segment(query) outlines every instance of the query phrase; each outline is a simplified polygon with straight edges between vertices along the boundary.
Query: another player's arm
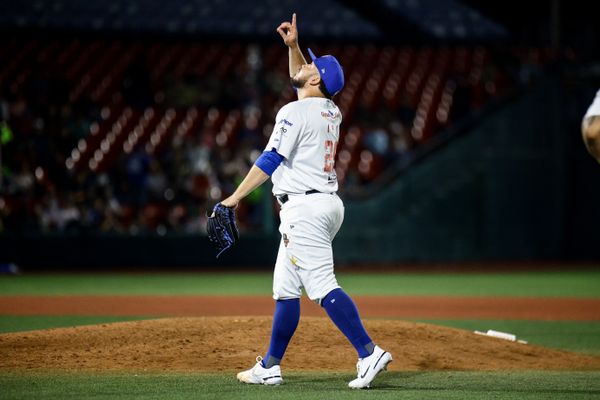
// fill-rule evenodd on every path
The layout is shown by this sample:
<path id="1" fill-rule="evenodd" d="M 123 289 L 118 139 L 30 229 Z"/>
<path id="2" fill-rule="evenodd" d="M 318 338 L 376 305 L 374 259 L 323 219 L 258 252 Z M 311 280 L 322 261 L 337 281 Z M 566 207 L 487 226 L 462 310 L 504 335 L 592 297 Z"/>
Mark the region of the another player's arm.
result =
<path id="1" fill-rule="evenodd" d="M 289 73 L 290 77 L 294 77 L 302 65 L 307 64 L 307 62 L 300 49 L 298 41 L 298 34 L 296 20 L 296 15 L 294 12 L 291 22 L 283 22 L 277 29 L 277 31 L 281 36 L 288 48 L 289 64 Z"/>
<path id="2" fill-rule="evenodd" d="M 582 126 L 582 134 L 584 143 L 589 153 L 600 163 L 600 116 L 596 116 L 592 115 L 583 119 Z"/>

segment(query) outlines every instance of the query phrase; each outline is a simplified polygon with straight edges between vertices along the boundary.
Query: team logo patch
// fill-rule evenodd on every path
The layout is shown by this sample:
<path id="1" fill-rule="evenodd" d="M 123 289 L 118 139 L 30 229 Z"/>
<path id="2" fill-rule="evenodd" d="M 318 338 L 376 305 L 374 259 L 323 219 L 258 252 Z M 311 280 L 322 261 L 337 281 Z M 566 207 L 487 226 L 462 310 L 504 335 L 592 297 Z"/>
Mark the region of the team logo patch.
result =
<path id="1" fill-rule="evenodd" d="M 289 240 L 286 234 L 284 232 L 283 237 L 284 246 L 287 247 L 289 243 Z"/>
<path id="2" fill-rule="evenodd" d="M 338 111 L 334 112 L 330 110 L 326 111 L 328 112 L 321 111 L 321 116 L 329 120 L 334 120 L 332 121 L 338 120 L 341 116 L 340 112 Z"/>
<path id="3" fill-rule="evenodd" d="M 333 184 L 337 182 L 337 176 L 335 172 L 335 170 L 333 170 L 331 174 L 328 175 L 328 184 Z"/>

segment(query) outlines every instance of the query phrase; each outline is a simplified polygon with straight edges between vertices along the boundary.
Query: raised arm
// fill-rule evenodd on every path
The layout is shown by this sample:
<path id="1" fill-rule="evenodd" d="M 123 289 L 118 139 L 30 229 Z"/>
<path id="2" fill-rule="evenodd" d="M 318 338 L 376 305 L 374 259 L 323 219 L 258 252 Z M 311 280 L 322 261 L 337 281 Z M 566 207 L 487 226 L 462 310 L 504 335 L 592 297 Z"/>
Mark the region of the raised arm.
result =
<path id="1" fill-rule="evenodd" d="M 282 22 L 277 29 L 285 44 L 288 48 L 289 62 L 289 73 L 290 77 L 294 77 L 302 65 L 307 64 L 307 62 L 300 49 L 298 42 L 298 34 L 296 20 L 296 15 L 294 12 L 291 22 Z"/>

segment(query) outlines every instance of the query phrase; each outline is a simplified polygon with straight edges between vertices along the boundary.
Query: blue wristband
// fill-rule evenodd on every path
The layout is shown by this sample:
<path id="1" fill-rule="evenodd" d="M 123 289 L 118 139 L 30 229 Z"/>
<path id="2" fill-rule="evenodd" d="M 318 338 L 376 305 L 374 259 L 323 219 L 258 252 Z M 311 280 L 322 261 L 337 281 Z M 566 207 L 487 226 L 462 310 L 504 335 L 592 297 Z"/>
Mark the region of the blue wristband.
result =
<path id="1" fill-rule="evenodd" d="M 271 176 L 274 171 L 280 164 L 283 161 L 284 157 L 277 153 L 275 149 L 270 150 L 272 151 L 264 151 L 258 159 L 256 160 L 255 165 L 268 175 Z"/>

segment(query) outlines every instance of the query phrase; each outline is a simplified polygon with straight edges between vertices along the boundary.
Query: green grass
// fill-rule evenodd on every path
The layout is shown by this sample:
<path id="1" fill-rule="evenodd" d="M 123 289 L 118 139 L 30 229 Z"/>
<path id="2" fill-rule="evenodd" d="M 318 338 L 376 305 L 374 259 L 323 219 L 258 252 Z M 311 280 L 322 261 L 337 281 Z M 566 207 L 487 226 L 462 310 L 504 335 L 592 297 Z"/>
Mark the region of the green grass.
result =
<path id="1" fill-rule="evenodd" d="M 233 373 L 217 375 L 83 375 L 53 375 L 0 373 L 1 399 L 89 399 L 93 400 L 110 399 L 159 399 L 163 400 L 182 399 L 230 399 L 265 400 L 322 399 L 335 400 L 358 399 L 467 399 L 471 400 L 486 399 L 600 399 L 600 372 L 512 372 L 492 373 L 470 372 L 396 372 L 383 374 L 375 382 L 372 389 L 365 391 L 350 390 L 345 385 L 353 377 L 349 374 L 323 373 L 316 374 L 302 373 L 284 375 L 285 384 L 279 387 L 270 387 L 242 385 L 235 380 Z"/>
<path id="2" fill-rule="evenodd" d="M 532 344 L 580 352 L 600 355 L 600 321 L 541 321 L 519 320 L 420 320 L 418 321 L 470 330 L 486 331 L 489 329 L 516 334 L 518 338 L 526 340 Z"/>
<path id="3" fill-rule="evenodd" d="M 0 294 L 7 295 L 237 295 L 267 295 L 271 293 L 271 275 L 264 273 L 216 274 L 212 273 L 190 274 L 50 274 L 11 276 L 0 277 Z"/>
<path id="4" fill-rule="evenodd" d="M 397 372 L 382 374 L 370 391 L 351 391 L 345 387 L 352 377 L 351 373 L 295 373 L 285 374 L 286 384 L 280 387 L 245 386 L 235 381 L 233 373 L 217 375 L 197 374 L 120 374 L 52 374 L 0 372 L 0 399 L 125 399 L 252 399 L 260 400 L 325 399 L 329 400 L 356 399 L 508 399 L 600 399 L 600 371 L 588 372 Z M 357 274 L 338 271 L 338 280 L 352 295 L 498 296 L 600 297 L 600 272 L 584 271 L 533 273 L 447 274 Z M 199 273 L 195 274 L 95 274 L 84 275 L 68 274 L 0 276 L 0 302 L 3 295 L 271 295 L 271 273 L 248 273 L 232 274 Z M 531 343 L 600 355 L 600 322 L 487 320 L 427 320 L 426 322 L 472 330 L 493 329 L 515 333 Z M 144 317 L 40 316 L 0 316 L 0 333 L 140 319 Z"/>
<path id="5" fill-rule="evenodd" d="M 351 295 L 412 295 L 435 296 L 497 296 L 600 297 L 600 272 L 588 271 L 509 273 L 414 274 L 389 273 L 373 274 L 347 273 L 342 270 L 336 274 L 340 283 Z M 270 295 L 272 278 L 271 273 L 248 273 L 130 274 L 50 274 L 11 276 L 0 276 L 0 295 L 266 295 Z"/>
<path id="6" fill-rule="evenodd" d="M 124 317 L 102 316 L 12 316 L 0 315 L 0 333 L 4 333 L 25 331 L 54 328 L 67 327 L 71 327 L 83 325 L 90 325 L 125 321 L 145 319 L 144 317 Z"/>

